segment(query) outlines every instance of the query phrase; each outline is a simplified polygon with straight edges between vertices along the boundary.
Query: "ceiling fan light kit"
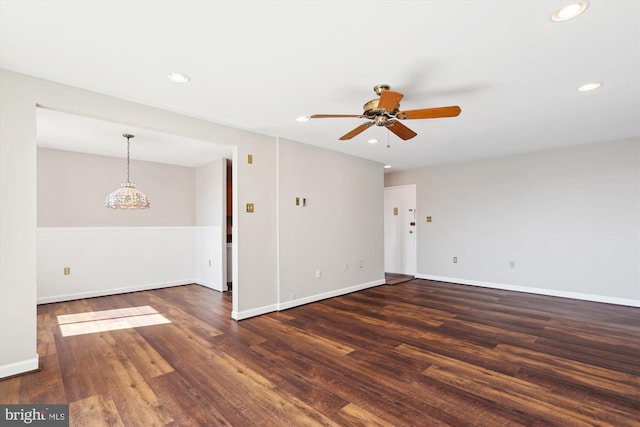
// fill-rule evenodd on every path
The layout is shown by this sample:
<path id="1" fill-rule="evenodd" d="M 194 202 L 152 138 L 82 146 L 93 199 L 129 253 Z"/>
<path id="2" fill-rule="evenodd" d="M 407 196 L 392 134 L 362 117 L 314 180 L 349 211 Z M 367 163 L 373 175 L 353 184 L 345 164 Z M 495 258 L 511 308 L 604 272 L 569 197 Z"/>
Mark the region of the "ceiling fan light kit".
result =
<path id="1" fill-rule="evenodd" d="M 455 117 L 459 115 L 461 111 L 460 106 L 453 106 L 400 111 L 400 102 L 404 95 L 398 92 L 392 91 L 389 85 L 385 84 L 379 84 L 373 87 L 373 91 L 380 97 L 364 103 L 363 109 L 363 113 L 359 115 L 347 115 L 321 114 L 311 115 L 310 118 L 362 118 L 371 120 L 362 124 L 339 138 L 341 140 L 348 140 L 356 136 L 365 130 L 374 125 L 381 127 L 385 127 L 403 140 L 408 140 L 418 135 L 398 120 L 404 120 Z"/>

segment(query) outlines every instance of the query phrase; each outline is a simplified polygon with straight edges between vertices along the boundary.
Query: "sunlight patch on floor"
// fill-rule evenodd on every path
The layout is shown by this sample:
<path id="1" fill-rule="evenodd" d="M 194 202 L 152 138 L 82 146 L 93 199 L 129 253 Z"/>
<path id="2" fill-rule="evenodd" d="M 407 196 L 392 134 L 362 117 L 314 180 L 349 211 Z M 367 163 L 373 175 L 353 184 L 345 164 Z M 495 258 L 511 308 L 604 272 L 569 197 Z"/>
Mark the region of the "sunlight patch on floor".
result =
<path id="1" fill-rule="evenodd" d="M 57 316 L 59 326 L 63 336 L 70 336 L 108 331 L 171 323 L 171 321 L 166 318 L 150 306 L 140 306 L 117 309 L 61 315 Z"/>

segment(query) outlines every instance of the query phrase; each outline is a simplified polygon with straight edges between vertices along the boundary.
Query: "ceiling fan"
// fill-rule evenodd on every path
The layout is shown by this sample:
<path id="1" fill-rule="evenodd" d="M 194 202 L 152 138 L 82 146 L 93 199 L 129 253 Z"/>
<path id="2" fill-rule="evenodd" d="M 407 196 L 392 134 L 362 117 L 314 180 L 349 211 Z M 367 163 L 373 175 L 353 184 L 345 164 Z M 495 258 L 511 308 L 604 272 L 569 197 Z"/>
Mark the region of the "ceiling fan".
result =
<path id="1" fill-rule="evenodd" d="M 460 106 L 452 106 L 401 111 L 399 109 L 399 104 L 404 95 L 401 93 L 390 90 L 390 86 L 385 84 L 378 84 L 372 89 L 380 97 L 365 103 L 363 107 L 364 113 L 357 115 L 316 114 L 309 117 L 313 118 L 363 118 L 371 120 L 362 124 L 339 138 L 341 140 L 349 140 L 370 127 L 374 125 L 385 127 L 402 139 L 407 140 L 418 135 L 398 120 L 424 119 L 433 118 L 455 117 L 459 115 L 461 111 Z"/>

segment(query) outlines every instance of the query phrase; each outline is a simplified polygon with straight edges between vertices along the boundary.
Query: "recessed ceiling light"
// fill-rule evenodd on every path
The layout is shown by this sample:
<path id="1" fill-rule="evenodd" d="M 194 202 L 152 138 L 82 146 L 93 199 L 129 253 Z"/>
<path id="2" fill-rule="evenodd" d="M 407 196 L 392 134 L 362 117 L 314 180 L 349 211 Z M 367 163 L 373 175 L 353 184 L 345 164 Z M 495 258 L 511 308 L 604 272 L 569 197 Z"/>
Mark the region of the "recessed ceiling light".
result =
<path id="1" fill-rule="evenodd" d="M 384 165 L 384 168 L 387 169 L 391 168 L 393 166 L 386 164 L 388 165 Z"/>
<path id="2" fill-rule="evenodd" d="M 556 22 L 561 22 L 566 21 L 572 19 L 576 17 L 580 14 L 585 11 L 589 4 L 588 1 L 576 1 L 578 2 L 573 2 L 557 10 L 552 14 L 551 19 Z"/>
<path id="3" fill-rule="evenodd" d="M 168 78 L 172 81 L 178 83 L 185 83 L 190 81 L 190 77 L 189 76 L 185 74 L 172 72 L 168 74 Z"/>
<path id="4" fill-rule="evenodd" d="M 299 122 L 308 122 L 310 120 L 309 117 L 304 116 L 300 116 L 296 118 L 296 121 Z"/>
<path id="5" fill-rule="evenodd" d="M 374 144 L 378 143 L 378 140 L 374 138 L 370 139 L 367 142 L 370 144 Z"/>
<path id="6" fill-rule="evenodd" d="M 585 92 L 594 90 L 602 86 L 602 82 L 590 82 L 579 87 L 576 89 L 580 92 Z"/>

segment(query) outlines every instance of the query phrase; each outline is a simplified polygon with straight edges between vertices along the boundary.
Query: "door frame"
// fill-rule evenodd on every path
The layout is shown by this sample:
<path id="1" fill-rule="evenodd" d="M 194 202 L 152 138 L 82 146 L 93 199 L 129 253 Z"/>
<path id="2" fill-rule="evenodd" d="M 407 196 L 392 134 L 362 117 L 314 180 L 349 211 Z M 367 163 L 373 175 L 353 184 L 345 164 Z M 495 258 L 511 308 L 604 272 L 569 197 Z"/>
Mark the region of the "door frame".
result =
<path id="1" fill-rule="evenodd" d="M 413 231 L 414 231 L 413 248 L 412 247 L 413 262 L 411 268 L 414 271 L 411 275 L 415 277 L 417 273 L 417 252 L 418 230 L 417 223 L 418 225 L 417 208 L 417 191 L 416 184 L 407 184 L 403 185 L 384 187 L 384 190 L 392 190 L 404 188 L 412 188 L 413 190 L 412 194 L 409 201 L 411 206 L 413 206 L 413 211 L 415 224 Z M 385 219 L 388 214 L 385 209 L 384 215 Z M 385 253 L 387 252 L 385 242 Z M 383 210 L 384 208 L 384 202 L 383 204 Z M 385 227 L 386 225 L 386 219 L 385 221 Z M 386 258 L 385 263 L 386 265 Z"/>

